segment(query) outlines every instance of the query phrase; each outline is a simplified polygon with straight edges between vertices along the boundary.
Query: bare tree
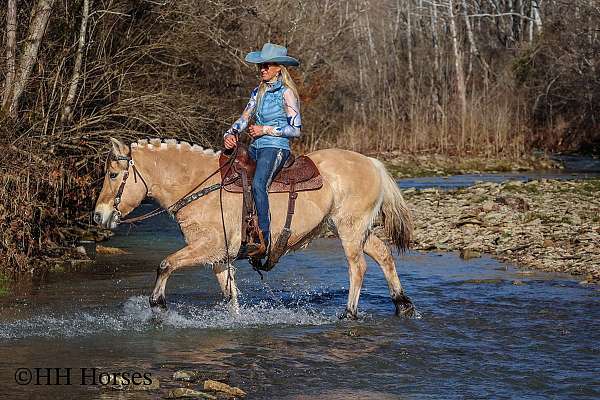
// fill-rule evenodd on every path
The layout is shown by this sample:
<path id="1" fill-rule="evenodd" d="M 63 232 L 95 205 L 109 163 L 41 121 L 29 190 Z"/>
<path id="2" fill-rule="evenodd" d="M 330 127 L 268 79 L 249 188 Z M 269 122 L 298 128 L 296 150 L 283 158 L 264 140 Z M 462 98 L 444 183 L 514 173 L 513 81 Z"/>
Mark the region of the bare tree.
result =
<path id="1" fill-rule="evenodd" d="M 83 0 L 82 9 L 81 26 L 80 26 L 77 51 L 68 93 L 63 109 L 61 117 L 61 123 L 71 123 L 73 116 L 73 111 L 72 109 L 77 90 L 80 77 L 83 58 L 84 49 L 86 41 L 86 36 L 89 13 L 89 0 Z"/>
<path id="2" fill-rule="evenodd" d="M 17 20 L 17 0 L 8 0 L 7 7 L 6 52 L 6 68 L 7 66 L 6 77 L 2 98 L 1 109 L 4 109 L 5 104 L 8 102 L 12 94 L 16 71 L 16 63 L 15 63 Z M 13 118 L 15 115 L 11 115 Z"/>
<path id="3" fill-rule="evenodd" d="M 459 44 L 453 0 L 448 0 L 448 22 L 451 35 L 452 48 L 454 57 L 455 75 L 458 98 L 460 103 L 461 117 L 461 147 L 464 147 L 465 141 L 465 123 L 467 111 L 467 100 L 465 80 L 463 64 L 463 54 L 459 46 Z"/>
<path id="4" fill-rule="evenodd" d="M 28 82 L 34 65 L 37 61 L 39 49 L 55 0 L 38 0 L 38 2 L 32 11 L 32 18 L 19 62 L 18 71 L 12 87 L 7 89 L 12 92 L 12 94 L 3 105 L 3 111 L 8 115 L 14 118 L 17 114 L 19 101 Z"/>

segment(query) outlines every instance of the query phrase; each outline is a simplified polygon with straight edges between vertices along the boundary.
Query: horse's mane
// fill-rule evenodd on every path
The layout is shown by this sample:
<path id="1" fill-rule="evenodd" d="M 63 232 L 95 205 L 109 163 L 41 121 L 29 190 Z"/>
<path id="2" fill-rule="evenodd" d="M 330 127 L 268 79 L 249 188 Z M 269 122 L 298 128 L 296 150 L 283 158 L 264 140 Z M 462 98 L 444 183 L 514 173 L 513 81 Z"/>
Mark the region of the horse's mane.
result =
<path id="1" fill-rule="evenodd" d="M 173 150 L 174 149 L 182 151 L 186 151 L 195 152 L 207 155 L 219 155 L 221 150 L 216 151 L 211 148 L 206 148 L 206 149 L 199 145 L 177 140 L 178 139 L 166 139 L 162 140 L 158 138 L 151 139 L 141 139 L 136 142 L 131 142 L 130 149 L 168 150 L 167 149 Z"/>

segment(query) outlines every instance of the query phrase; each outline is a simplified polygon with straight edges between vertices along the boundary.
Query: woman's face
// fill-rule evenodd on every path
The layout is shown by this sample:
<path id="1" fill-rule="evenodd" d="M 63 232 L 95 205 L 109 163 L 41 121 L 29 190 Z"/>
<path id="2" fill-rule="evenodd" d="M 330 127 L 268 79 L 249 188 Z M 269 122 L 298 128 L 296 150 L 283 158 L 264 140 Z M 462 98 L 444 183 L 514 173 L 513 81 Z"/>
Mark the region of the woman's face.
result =
<path id="1" fill-rule="evenodd" d="M 280 66 L 274 63 L 262 63 L 264 64 L 259 64 L 260 74 L 261 79 L 265 82 L 269 81 L 279 74 L 281 70 Z"/>

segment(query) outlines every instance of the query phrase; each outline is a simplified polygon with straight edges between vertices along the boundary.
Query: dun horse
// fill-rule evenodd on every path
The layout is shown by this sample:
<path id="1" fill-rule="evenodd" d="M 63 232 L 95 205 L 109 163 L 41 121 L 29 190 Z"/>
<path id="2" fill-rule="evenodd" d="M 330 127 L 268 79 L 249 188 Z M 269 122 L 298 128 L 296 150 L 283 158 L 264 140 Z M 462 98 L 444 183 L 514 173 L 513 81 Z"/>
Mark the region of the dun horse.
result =
<path id="1" fill-rule="evenodd" d="M 356 318 L 360 291 L 367 266 L 364 254 L 369 255 L 379 264 L 385 276 L 397 315 L 411 316 L 414 312 L 413 304 L 403 291 L 390 250 L 372 231 L 374 221 L 381 215 L 385 234 L 401 252 L 408 247 L 413 227 L 410 213 L 395 182 L 389 175 L 380 161 L 351 151 L 336 149 L 325 149 L 308 154 L 323 176 L 323 187 L 315 191 L 299 192 L 289 243 L 294 250 L 304 247 L 327 225 L 333 226 L 341 240 L 348 263 L 350 284 L 345 317 Z M 130 213 L 148 196 L 154 198 L 164 209 L 178 201 L 219 168 L 219 152 L 174 140 L 142 140 L 128 146 L 112 138 L 112 156 L 107 164 L 103 186 L 95 208 L 94 220 L 103 227 L 113 229 L 119 224 L 121 217 Z M 224 211 L 224 223 L 231 260 L 235 257 L 241 244 L 242 195 L 235 193 L 214 191 L 183 208 L 175 215 L 188 245 L 164 259 L 158 267 L 155 287 L 149 299 L 151 306 L 166 308 L 165 287 L 169 276 L 179 268 L 204 264 L 211 266 L 225 296 L 237 302 L 237 289 L 234 275 L 229 277 L 220 200 Z M 287 193 L 271 193 L 270 201 L 272 241 L 275 242 L 284 225 L 288 200 Z M 216 173 L 205 185 L 219 184 L 221 178 Z"/>

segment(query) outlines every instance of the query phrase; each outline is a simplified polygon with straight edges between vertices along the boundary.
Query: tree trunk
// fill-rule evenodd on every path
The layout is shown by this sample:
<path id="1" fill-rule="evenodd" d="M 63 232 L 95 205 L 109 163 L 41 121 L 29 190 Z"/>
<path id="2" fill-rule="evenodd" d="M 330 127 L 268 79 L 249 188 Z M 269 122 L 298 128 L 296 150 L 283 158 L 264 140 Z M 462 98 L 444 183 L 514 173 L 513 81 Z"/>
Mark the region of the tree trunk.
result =
<path id="1" fill-rule="evenodd" d="M 16 73 L 16 65 L 15 61 L 16 53 L 16 41 L 17 19 L 17 0 L 8 0 L 7 7 L 6 53 L 6 67 L 7 67 L 5 83 L 2 98 L 1 109 L 3 109 L 11 97 Z M 17 116 L 16 115 L 10 115 L 11 119 Z"/>
<path id="2" fill-rule="evenodd" d="M 440 84 L 441 80 L 440 73 L 440 51 L 437 25 L 438 27 L 437 6 L 434 1 L 431 5 L 432 8 L 431 13 L 431 21 L 432 43 L 434 55 L 433 56 L 433 63 L 434 71 L 433 69 L 432 90 L 431 94 L 432 96 L 432 100 L 435 110 L 436 121 L 440 121 L 443 116 L 443 110 L 441 106 Z"/>
<path id="3" fill-rule="evenodd" d="M 465 140 L 465 124 L 467 111 L 466 88 L 463 67 L 463 56 L 458 44 L 458 36 L 454 11 L 454 5 L 452 0 L 448 0 L 448 20 L 451 37 L 455 68 L 457 92 L 460 104 L 461 116 L 461 149 L 464 150 Z"/>
<path id="4" fill-rule="evenodd" d="M 537 34 L 539 35 L 542 33 L 543 29 L 543 25 L 540 13 L 541 2 L 543 1 L 539 0 L 532 0 L 533 16 L 537 30 Z"/>
<path id="5" fill-rule="evenodd" d="M 89 15 L 89 0 L 83 0 L 82 11 L 82 17 L 79 35 L 77 52 L 73 72 L 70 83 L 69 90 L 65 103 L 61 117 L 61 123 L 71 123 L 73 115 L 72 107 L 76 95 L 82 67 L 83 55 L 86 39 L 87 26 Z"/>
<path id="6" fill-rule="evenodd" d="M 466 0 L 462 0 L 462 5 L 468 41 L 469 41 L 470 49 L 471 56 L 477 59 L 481 64 L 483 71 L 484 88 L 486 92 L 489 86 L 489 78 L 490 70 L 489 66 L 485 60 L 480 53 L 475 41 L 470 21 L 467 10 L 467 5 Z M 471 72 L 469 70 L 469 75 Z"/>
<path id="7" fill-rule="evenodd" d="M 407 14 L 407 22 L 406 37 L 407 53 L 408 71 L 409 93 L 409 118 L 412 125 L 413 123 L 414 112 L 415 104 L 415 78 L 413 62 L 412 47 L 412 27 L 411 12 L 410 1 L 408 1 L 406 6 Z"/>
<path id="8" fill-rule="evenodd" d="M 54 4 L 56 0 L 38 0 L 37 4 L 32 11 L 32 17 L 27 36 L 19 62 L 18 74 L 15 80 L 11 96 L 2 109 L 8 112 L 9 115 L 16 116 L 19 101 L 23 93 L 37 59 L 40 45 Z"/>

